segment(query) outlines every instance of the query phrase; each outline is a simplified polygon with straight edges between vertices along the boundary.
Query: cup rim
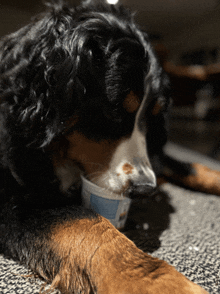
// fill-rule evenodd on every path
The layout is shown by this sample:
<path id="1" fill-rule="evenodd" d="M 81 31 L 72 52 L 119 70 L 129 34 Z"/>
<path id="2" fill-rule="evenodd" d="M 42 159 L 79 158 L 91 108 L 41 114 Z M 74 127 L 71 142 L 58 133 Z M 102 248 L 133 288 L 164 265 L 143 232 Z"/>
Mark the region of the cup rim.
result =
<path id="1" fill-rule="evenodd" d="M 121 193 L 122 194 L 115 193 L 105 188 L 100 187 L 95 184 L 86 178 L 85 176 L 81 175 L 81 179 L 83 184 L 84 182 L 83 189 L 84 189 L 88 192 L 95 195 L 100 197 L 105 198 L 116 200 L 122 200 L 127 198 L 128 200 L 129 198 L 125 196 Z"/>

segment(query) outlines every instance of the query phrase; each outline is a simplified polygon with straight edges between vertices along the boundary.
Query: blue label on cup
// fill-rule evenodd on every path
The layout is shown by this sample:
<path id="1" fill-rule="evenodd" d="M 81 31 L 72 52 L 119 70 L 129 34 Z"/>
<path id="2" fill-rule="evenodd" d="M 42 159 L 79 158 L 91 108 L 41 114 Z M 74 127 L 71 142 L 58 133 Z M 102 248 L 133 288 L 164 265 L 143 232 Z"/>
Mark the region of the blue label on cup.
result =
<path id="1" fill-rule="evenodd" d="M 103 198 L 93 194 L 91 194 L 90 197 L 90 202 L 91 206 L 97 213 L 110 220 L 113 219 L 111 220 L 115 219 L 118 208 L 120 201 L 120 200 L 109 199 Z"/>

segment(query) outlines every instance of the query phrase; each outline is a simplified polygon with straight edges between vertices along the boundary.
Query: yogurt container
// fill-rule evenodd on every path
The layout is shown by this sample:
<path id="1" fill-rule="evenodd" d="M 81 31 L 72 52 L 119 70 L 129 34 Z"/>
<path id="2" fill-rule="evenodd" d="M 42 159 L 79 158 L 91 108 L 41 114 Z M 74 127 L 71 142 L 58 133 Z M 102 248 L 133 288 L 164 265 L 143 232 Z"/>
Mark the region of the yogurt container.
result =
<path id="1" fill-rule="evenodd" d="M 126 222 L 131 202 L 131 199 L 123 196 L 124 195 L 114 193 L 106 189 L 100 187 L 91 182 L 87 179 L 81 175 L 82 183 L 82 191 L 83 205 L 88 208 L 92 208 L 94 210 L 99 214 L 106 218 L 118 229 L 124 228 Z"/>

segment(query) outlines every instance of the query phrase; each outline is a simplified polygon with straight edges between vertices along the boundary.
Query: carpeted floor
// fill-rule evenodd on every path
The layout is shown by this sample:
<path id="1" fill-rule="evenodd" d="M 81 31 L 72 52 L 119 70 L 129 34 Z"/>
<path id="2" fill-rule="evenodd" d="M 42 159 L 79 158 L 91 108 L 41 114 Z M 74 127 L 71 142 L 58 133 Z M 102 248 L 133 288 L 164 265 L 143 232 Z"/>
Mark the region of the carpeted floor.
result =
<path id="1" fill-rule="evenodd" d="M 128 221 L 124 233 L 130 237 L 141 248 L 149 252 L 154 256 L 165 260 L 174 266 L 191 280 L 205 288 L 211 294 L 220 294 L 220 197 L 191 191 L 181 188 L 169 183 L 161 185 L 160 191 L 150 199 L 139 200 L 134 202 L 131 208 Z M 44 282 L 33 276 L 27 277 L 31 273 L 26 269 L 13 261 L 5 259 L 0 254 L 0 293 L 21 294 L 38 293 Z M 175 157 L 186 158 L 190 161 L 199 162 L 207 165 L 220 171 L 220 165 L 218 162 L 205 157 L 174 144 L 168 144 L 166 148 L 167 153 L 171 153 Z"/>

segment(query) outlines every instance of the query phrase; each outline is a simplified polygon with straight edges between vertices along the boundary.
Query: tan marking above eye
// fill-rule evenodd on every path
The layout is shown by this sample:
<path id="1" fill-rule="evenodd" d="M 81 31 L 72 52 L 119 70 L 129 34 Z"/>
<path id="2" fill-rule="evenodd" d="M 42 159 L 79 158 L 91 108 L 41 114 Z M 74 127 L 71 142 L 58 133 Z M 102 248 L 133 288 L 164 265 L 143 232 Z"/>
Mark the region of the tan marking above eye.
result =
<path id="1" fill-rule="evenodd" d="M 123 102 L 123 106 L 125 110 L 129 113 L 133 113 L 137 111 L 141 103 L 141 102 L 138 96 L 132 91 L 126 96 L 126 97 L 124 101 Z"/>
<path id="2" fill-rule="evenodd" d="M 152 115 L 156 116 L 157 115 L 159 114 L 162 108 L 162 105 L 158 102 L 157 101 L 152 110 Z"/>

